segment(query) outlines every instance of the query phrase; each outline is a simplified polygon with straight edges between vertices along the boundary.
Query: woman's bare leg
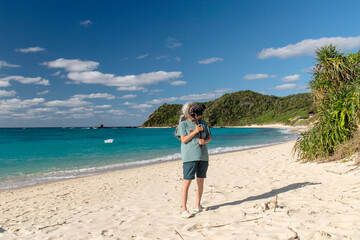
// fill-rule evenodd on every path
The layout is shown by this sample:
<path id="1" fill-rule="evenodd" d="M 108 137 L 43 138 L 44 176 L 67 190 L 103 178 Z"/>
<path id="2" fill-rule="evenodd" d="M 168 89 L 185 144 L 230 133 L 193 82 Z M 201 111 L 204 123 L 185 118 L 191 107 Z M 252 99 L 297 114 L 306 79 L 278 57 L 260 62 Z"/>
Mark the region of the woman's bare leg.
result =
<path id="1" fill-rule="evenodd" d="M 197 184 L 196 199 L 195 207 L 198 207 L 200 205 L 203 192 L 204 178 L 197 178 Z"/>
<path id="2" fill-rule="evenodd" d="M 191 183 L 192 180 L 184 180 L 183 183 L 181 193 L 182 208 L 182 212 L 187 211 L 187 205 L 188 193 L 189 187 Z"/>

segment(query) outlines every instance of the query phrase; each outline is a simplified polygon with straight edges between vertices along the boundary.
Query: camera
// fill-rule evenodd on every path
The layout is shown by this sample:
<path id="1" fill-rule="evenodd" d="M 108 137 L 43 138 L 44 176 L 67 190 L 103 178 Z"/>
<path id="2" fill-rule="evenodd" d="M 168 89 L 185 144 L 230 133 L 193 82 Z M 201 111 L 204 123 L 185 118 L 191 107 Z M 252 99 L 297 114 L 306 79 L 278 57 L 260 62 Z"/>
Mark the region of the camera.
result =
<path id="1" fill-rule="evenodd" d="M 190 112 L 191 116 L 195 118 L 195 116 L 199 116 L 203 114 L 203 112 L 206 108 L 205 105 L 202 104 L 200 107 L 196 108 L 192 108 Z"/>

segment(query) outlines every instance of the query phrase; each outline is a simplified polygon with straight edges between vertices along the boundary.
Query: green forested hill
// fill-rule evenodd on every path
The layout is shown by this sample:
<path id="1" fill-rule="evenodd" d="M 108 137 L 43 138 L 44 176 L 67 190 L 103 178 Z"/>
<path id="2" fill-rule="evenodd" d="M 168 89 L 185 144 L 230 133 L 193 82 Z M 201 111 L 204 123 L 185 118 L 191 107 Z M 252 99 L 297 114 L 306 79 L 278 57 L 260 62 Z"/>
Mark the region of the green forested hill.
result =
<path id="1" fill-rule="evenodd" d="M 290 124 L 294 123 L 296 119 L 300 119 L 308 118 L 308 113 L 313 110 L 312 105 L 312 98 L 310 93 L 304 93 L 282 97 L 271 96 L 262 94 L 247 90 L 226 94 L 219 98 L 208 102 L 204 102 L 206 109 L 202 117 L 208 122 L 210 126 L 229 126 L 254 124 L 273 123 L 281 122 L 286 124 Z M 165 103 L 157 109 L 154 113 L 149 116 L 148 120 L 143 123 L 142 127 L 153 127 L 174 126 L 178 125 L 179 113 L 182 105 L 178 104 L 169 104 Z"/>

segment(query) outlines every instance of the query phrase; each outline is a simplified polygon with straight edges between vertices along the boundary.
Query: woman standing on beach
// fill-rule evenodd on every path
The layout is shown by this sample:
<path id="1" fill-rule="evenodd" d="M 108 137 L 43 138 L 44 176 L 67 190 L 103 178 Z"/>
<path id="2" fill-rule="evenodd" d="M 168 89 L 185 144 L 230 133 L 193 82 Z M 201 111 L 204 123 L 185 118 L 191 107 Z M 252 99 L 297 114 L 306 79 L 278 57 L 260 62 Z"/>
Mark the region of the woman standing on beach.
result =
<path id="1" fill-rule="evenodd" d="M 196 124 L 198 116 L 194 110 L 195 106 L 192 102 L 188 102 L 182 106 L 182 114 L 179 120 L 179 124 L 176 131 L 176 135 L 181 139 L 181 155 L 183 163 L 183 178 L 184 178 L 181 192 L 182 210 L 181 216 L 185 218 L 189 218 L 193 216 L 188 210 L 187 207 L 188 191 L 190 185 L 196 174 L 197 182 L 196 200 L 195 205 L 194 212 L 198 212 L 205 210 L 200 204 L 203 191 L 203 187 L 204 181 L 208 167 L 208 152 L 206 144 L 211 141 L 211 134 L 208 125 L 204 120 L 200 120 L 199 124 Z"/>

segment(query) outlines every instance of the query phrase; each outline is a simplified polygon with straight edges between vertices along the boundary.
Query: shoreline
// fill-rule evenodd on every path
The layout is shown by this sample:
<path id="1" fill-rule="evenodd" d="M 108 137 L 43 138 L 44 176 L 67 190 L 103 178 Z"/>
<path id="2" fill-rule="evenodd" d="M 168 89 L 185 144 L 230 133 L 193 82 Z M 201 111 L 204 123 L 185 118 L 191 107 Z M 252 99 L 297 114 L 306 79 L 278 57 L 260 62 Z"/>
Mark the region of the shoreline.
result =
<path id="1" fill-rule="evenodd" d="M 287 125 L 280 123 L 275 123 L 273 124 L 269 124 L 257 125 L 257 124 L 238 126 L 220 126 L 210 127 L 213 128 L 285 128 L 290 130 L 294 132 L 304 132 L 308 130 L 310 126 L 306 125 L 297 125 L 293 126 Z M 139 127 L 137 128 L 152 129 L 173 128 L 176 128 L 167 126 L 165 127 Z"/>
<path id="2" fill-rule="evenodd" d="M 254 125 L 237 126 L 233 126 L 215 127 L 216 128 L 285 128 L 290 130 L 294 132 L 301 132 L 306 131 L 310 128 L 309 127 L 308 125 L 298 125 L 292 126 L 278 123 L 276 124 L 268 124 L 258 125 L 252 124 Z"/>
<path id="3" fill-rule="evenodd" d="M 356 207 L 360 197 L 360 170 L 353 170 L 352 162 L 344 163 L 334 162 L 321 164 L 315 163 L 301 163 L 296 161 L 291 153 L 294 141 L 271 146 L 210 156 L 210 164 L 204 190 L 202 205 L 210 207 L 209 211 L 199 213 L 189 220 L 180 218 L 181 207 L 180 194 L 182 182 L 182 165 L 180 161 L 175 161 L 87 177 L 68 180 L 4 192 L 0 192 L 0 238 L 5 239 L 155 239 L 179 239 L 179 234 L 185 239 L 205 238 L 210 239 L 288 239 L 294 236 L 294 231 L 302 239 L 328 239 L 319 237 L 331 236 L 332 239 L 356 239 L 360 233 L 360 223 L 356 220 L 360 214 L 360 209 Z M 191 184 L 189 192 L 189 206 L 191 210 L 195 199 L 196 184 Z"/>
<path id="4" fill-rule="evenodd" d="M 220 126 L 215 126 L 212 128 L 298 128 L 309 127 L 306 125 L 293 125 L 295 126 L 288 125 L 281 123 L 270 123 L 268 124 L 258 124 L 244 125 L 226 126 L 228 125 Z M 174 127 L 169 126 L 157 127 L 143 127 L 139 126 L 138 128 L 176 128 Z"/>
<path id="5" fill-rule="evenodd" d="M 30 175 L 26 175 L 7 180 L 0 185 L 0 192 L 8 191 L 25 188 L 57 182 L 65 181 L 73 179 L 88 177 L 116 171 L 121 171 L 134 168 L 139 168 L 150 165 L 160 164 L 171 161 L 176 161 L 181 160 L 180 153 L 176 153 L 152 159 L 133 161 L 135 162 L 109 164 L 76 169 L 60 170 L 52 172 L 36 173 Z M 216 155 L 225 153 L 241 151 L 275 145 L 290 141 L 291 141 L 295 138 L 290 138 L 280 141 L 271 143 L 247 146 L 214 148 L 210 149 L 209 155 Z M 288 129 L 292 132 L 299 132 L 294 128 L 289 126 L 277 125 L 261 126 L 263 128 L 271 128 Z M 258 128 L 261 127 L 253 125 L 247 127 Z M 233 126 L 228 128 L 234 128 Z"/>
<path id="6" fill-rule="evenodd" d="M 138 161 L 129 163 L 121 164 L 117 167 L 113 168 L 109 167 L 112 165 L 105 165 L 100 167 L 105 169 L 99 169 L 96 171 L 87 175 L 82 175 L 71 177 L 66 178 L 49 180 L 33 184 L 12 187 L 7 189 L 0 189 L 0 193 L 8 191 L 18 190 L 23 189 L 35 187 L 42 186 L 49 184 L 78 179 L 85 178 L 93 177 L 110 173 L 117 172 L 126 171 L 130 169 L 140 169 L 148 166 L 159 165 L 171 162 L 181 161 L 181 157 L 167 160 L 156 160 L 149 162 L 146 160 Z M 289 142 L 294 141 L 294 139 L 289 139 L 280 142 L 276 142 L 268 144 L 263 144 L 259 146 L 257 145 L 247 146 L 243 146 L 242 145 L 243 149 L 235 150 L 231 150 L 223 152 L 213 153 L 209 153 L 209 156 L 213 156 L 225 154 L 230 153 L 234 153 L 248 150 L 257 149 L 283 144 Z"/>

